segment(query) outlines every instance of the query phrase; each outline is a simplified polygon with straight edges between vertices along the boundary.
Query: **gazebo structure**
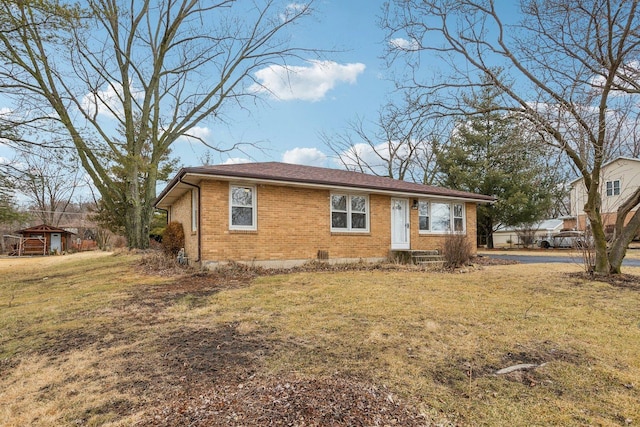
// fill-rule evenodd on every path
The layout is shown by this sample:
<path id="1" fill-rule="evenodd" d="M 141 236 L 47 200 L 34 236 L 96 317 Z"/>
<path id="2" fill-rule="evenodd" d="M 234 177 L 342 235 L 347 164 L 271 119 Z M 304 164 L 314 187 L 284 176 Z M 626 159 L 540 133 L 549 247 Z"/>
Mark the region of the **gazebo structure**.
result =
<path id="1" fill-rule="evenodd" d="M 17 232 L 20 236 L 20 240 L 12 254 L 17 256 L 32 255 L 38 255 L 61 254 L 69 249 L 68 238 L 75 233 L 56 227 L 51 226 L 44 224 L 24 229 Z"/>

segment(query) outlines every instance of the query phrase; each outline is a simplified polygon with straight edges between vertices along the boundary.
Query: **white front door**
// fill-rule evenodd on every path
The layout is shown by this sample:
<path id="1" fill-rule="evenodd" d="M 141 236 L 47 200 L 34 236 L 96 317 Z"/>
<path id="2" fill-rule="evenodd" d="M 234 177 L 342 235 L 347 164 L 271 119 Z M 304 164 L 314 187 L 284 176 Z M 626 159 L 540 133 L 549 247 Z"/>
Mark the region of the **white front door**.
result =
<path id="1" fill-rule="evenodd" d="M 391 198 L 391 250 L 406 250 L 410 249 L 410 237 L 409 204 L 408 199 L 395 199 Z"/>
<path id="2" fill-rule="evenodd" d="M 51 252 L 57 252 L 59 255 L 62 251 L 62 249 L 61 234 L 57 233 L 56 233 L 51 234 L 50 248 Z"/>

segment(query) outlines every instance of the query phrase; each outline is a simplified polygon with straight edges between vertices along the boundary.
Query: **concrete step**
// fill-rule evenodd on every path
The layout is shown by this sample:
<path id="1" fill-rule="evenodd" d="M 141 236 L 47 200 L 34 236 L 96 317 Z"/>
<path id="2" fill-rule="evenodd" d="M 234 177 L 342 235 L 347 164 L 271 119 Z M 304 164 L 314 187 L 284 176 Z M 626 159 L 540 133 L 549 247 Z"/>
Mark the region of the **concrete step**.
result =
<path id="1" fill-rule="evenodd" d="M 436 250 L 431 250 L 429 251 L 411 251 L 411 257 L 412 263 L 417 265 L 432 264 L 444 264 L 444 257 Z"/>

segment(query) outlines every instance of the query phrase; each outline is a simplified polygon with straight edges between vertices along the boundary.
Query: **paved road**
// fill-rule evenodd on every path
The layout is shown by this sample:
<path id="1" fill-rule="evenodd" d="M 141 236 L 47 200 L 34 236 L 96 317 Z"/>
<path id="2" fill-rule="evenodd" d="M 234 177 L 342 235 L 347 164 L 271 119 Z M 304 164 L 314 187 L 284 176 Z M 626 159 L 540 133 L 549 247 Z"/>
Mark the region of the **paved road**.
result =
<path id="1" fill-rule="evenodd" d="M 525 264 L 538 263 L 567 263 L 582 264 L 584 260 L 579 256 L 551 256 L 519 255 L 495 254 L 483 254 L 483 256 L 499 259 L 511 260 L 515 260 Z M 628 258 L 623 261 L 623 266 L 627 266 L 640 267 L 640 260 L 636 259 L 628 259 Z"/>

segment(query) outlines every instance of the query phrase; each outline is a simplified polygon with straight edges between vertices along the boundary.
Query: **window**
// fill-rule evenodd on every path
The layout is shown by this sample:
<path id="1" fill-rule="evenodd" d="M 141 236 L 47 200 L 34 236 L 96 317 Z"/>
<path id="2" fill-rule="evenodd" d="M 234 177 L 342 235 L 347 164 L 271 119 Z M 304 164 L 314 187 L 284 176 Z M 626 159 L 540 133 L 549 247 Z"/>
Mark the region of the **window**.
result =
<path id="1" fill-rule="evenodd" d="M 419 228 L 420 232 L 428 232 L 441 233 L 451 231 L 451 225 L 452 223 L 454 232 L 465 232 L 465 218 L 464 220 L 465 211 L 464 204 L 459 203 L 431 202 L 424 200 L 420 200 L 418 206 Z"/>
<path id="2" fill-rule="evenodd" d="M 425 201 L 419 201 L 419 231 L 430 231 L 429 208 L 429 202 Z"/>
<path id="3" fill-rule="evenodd" d="M 251 186 L 232 186 L 230 188 L 230 228 L 238 230 L 256 230 L 256 206 L 255 187 Z"/>
<path id="4" fill-rule="evenodd" d="M 621 195 L 620 194 L 620 182 L 619 180 L 615 180 L 613 181 L 607 181 L 606 184 L 606 192 L 607 196 Z"/>
<path id="5" fill-rule="evenodd" d="M 331 229 L 334 231 L 368 231 L 368 200 L 366 196 L 356 195 L 333 194 L 331 197 Z"/>
<path id="6" fill-rule="evenodd" d="M 464 208 L 462 204 L 454 204 L 453 207 L 453 211 L 454 231 L 456 232 L 460 232 L 464 231 Z"/>
<path id="7" fill-rule="evenodd" d="M 198 227 L 198 190 L 194 188 L 191 192 L 191 223 L 192 227 L 191 228 L 192 232 L 196 232 Z"/>
<path id="8" fill-rule="evenodd" d="M 431 226 L 431 230 L 435 232 L 445 232 L 450 231 L 451 217 L 451 213 L 450 204 L 446 203 L 433 202 L 431 205 L 432 208 L 431 213 L 432 217 L 431 218 L 432 223 Z"/>

